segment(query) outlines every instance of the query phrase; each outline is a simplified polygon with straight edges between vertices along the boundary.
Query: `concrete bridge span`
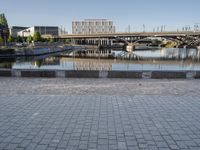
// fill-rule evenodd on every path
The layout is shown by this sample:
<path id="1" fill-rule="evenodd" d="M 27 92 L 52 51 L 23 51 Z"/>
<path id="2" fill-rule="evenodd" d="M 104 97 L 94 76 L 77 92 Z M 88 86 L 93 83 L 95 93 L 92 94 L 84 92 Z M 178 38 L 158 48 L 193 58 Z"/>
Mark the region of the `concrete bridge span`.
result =
<path id="1" fill-rule="evenodd" d="M 178 40 L 180 44 L 185 45 L 189 44 L 187 45 L 195 44 L 196 46 L 200 44 L 200 43 L 196 41 L 199 41 L 200 37 L 200 32 L 184 31 L 186 32 L 141 32 L 123 33 L 103 34 L 93 34 L 85 35 L 81 34 L 77 35 L 78 34 L 66 34 L 61 36 L 55 37 L 54 38 L 62 40 L 63 39 L 70 39 L 72 43 L 72 44 L 89 45 L 102 45 L 109 46 L 113 45 L 116 41 L 117 38 L 126 41 L 125 44 L 130 43 L 134 43 L 139 40 L 149 37 L 160 37 L 170 39 Z"/>
<path id="2" fill-rule="evenodd" d="M 187 31 L 183 32 L 138 32 L 124 33 L 120 33 L 104 34 L 90 34 L 86 35 L 80 34 L 67 34 L 57 37 L 58 38 L 68 39 L 75 38 L 73 39 L 86 38 L 112 38 L 117 36 L 118 37 L 149 37 L 153 36 L 158 37 L 169 37 L 186 36 L 200 36 L 200 32 L 196 32 Z"/>

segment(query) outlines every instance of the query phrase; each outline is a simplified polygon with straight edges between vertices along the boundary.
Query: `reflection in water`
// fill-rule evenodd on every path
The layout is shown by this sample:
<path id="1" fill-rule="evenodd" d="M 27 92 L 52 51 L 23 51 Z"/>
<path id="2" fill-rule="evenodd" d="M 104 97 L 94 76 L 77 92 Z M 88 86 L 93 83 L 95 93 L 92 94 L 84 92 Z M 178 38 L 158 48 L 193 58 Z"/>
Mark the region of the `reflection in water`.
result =
<path id="1" fill-rule="evenodd" d="M 13 64 L 14 63 L 9 62 L 11 63 L 0 63 L 0 68 L 8 68 L 6 69 L 10 68 L 8 69 L 12 68 Z"/>
<path id="2" fill-rule="evenodd" d="M 149 51 L 151 50 L 138 51 L 134 51 L 134 55 L 135 54 L 141 58 L 146 59 L 150 59 L 148 58 L 155 59 L 181 59 L 179 60 L 186 59 L 194 59 L 199 60 L 200 53 L 199 52 L 197 49 L 193 49 L 177 48 L 165 48 L 157 50 L 153 50 Z"/>
<path id="3" fill-rule="evenodd" d="M 83 60 L 79 61 L 81 60 L 77 61 L 73 61 L 73 70 L 112 70 L 112 64 L 106 61 L 102 60 L 98 60 L 94 61 L 95 60 L 86 60 L 88 61 Z"/>
<path id="4" fill-rule="evenodd" d="M 114 60 L 104 59 L 106 60 L 100 59 L 90 59 L 70 58 L 60 58 L 58 64 L 56 59 L 55 63 L 48 63 L 48 59 L 44 60 L 41 65 L 40 68 L 36 67 L 33 63 L 29 62 L 21 63 L 15 63 L 12 67 L 12 68 L 19 69 L 47 69 L 68 70 L 103 70 L 107 71 L 112 70 L 122 70 L 126 71 L 143 70 L 200 70 L 200 62 L 195 62 L 190 60 L 176 61 L 177 60 L 171 61 L 155 61 L 157 60 L 149 61 L 140 61 L 120 60 Z"/>
<path id="5" fill-rule="evenodd" d="M 47 66 L 45 65 L 49 66 L 58 65 L 60 64 L 60 58 L 58 57 L 50 57 L 48 58 L 36 60 L 33 64 L 35 64 L 35 67 L 36 65 L 39 69 L 41 66 Z"/>
<path id="6" fill-rule="evenodd" d="M 200 70 L 199 53 L 196 49 L 181 49 L 174 48 L 168 49 L 153 50 L 133 51 L 136 55 L 143 59 L 136 60 L 114 59 L 98 59 L 100 58 L 92 59 L 69 58 L 51 56 L 43 59 L 39 58 L 39 59 L 34 58 L 32 61 L 28 60 L 18 60 L 14 63 L 0 63 L 1 68 L 11 67 L 17 69 L 47 69 L 70 70 L 123 70 L 127 71 L 140 70 Z M 119 51 L 115 53 L 121 54 Z"/>
<path id="7" fill-rule="evenodd" d="M 20 62 L 22 61 L 18 61 L 12 65 L 12 68 L 15 69 L 55 69 L 59 68 L 60 64 L 60 58 L 58 57 L 48 57 L 50 58 L 41 59 L 28 62 L 27 61 L 23 62 L 25 61 Z"/>
<path id="8" fill-rule="evenodd" d="M 34 62 L 35 66 L 39 68 L 42 66 L 43 60 L 38 60 Z"/>
<path id="9" fill-rule="evenodd" d="M 9 58 L 11 59 L 7 58 L 0 58 L 0 68 L 12 68 L 14 62 L 16 61 L 15 58 Z"/>

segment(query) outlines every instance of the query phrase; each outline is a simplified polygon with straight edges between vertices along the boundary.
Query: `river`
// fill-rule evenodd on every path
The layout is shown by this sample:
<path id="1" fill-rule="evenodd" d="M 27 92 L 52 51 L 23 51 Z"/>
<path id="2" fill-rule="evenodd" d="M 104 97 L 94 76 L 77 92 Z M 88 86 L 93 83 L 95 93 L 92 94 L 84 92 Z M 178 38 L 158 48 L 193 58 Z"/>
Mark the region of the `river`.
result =
<path id="1" fill-rule="evenodd" d="M 88 58 L 78 58 L 74 57 L 72 58 L 61 56 L 59 52 L 59 54 L 48 55 L 36 57 L 21 58 L 11 59 L 4 59 L 0 58 L 0 68 L 26 69 L 44 69 L 67 70 L 107 70 L 105 71 L 111 70 L 115 70 L 130 71 L 139 70 L 143 71 L 152 70 L 186 70 L 184 71 L 200 70 L 200 63 L 199 58 L 200 54 L 198 50 L 194 49 L 186 49 L 168 48 L 163 49 L 147 50 L 142 50 L 134 51 L 131 58 L 125 59 L 125 55 L 123 51 L 110 51 L 116 58 L 112 59 Z"/>

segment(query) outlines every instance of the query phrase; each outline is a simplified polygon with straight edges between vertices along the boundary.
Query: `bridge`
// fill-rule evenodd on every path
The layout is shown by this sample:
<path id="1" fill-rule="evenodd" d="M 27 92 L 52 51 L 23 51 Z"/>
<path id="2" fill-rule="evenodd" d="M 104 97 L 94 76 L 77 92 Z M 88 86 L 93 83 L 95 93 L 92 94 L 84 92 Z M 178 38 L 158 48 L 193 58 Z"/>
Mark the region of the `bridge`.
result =
<path id="1" fill-rule="evenodd" d="M 178 37 L 193 36 L 200 37 L 200 32 L 184 31 L 186 32 L 136 32 L 124 33 L 120 33 L 104 34 L 90 34 L 86 35 L 80 34 L 68 34 L 62 35 L 59 37 L 57 38 L 66 39 L 73 39 L 90 38 L 105 38 L 122 37 L 154 37 L 152 36 L 157 37 L 175 37 L 180 36 Z"/>
<path id="2" fill-rule="evenodd" d="M 90 34 L 86 35 L 82 34 L 67 34 L 56 37 L 54 38 L 61 39 L 70 39 L 72 43 L 72 44 L 89 45 L 109 46 L 111 46 L 115 43 L 119 42 L 119 40 L 120 38 L 122 43 L 123 41 L 125 45 L 130 45 L 134 47 L 134 44 L 142 39 L 144 39 L 148 37 L 158 37 L 165 38 L 169 40 L 173 40 L 177 42 L 179 45 L 184 46 L 182 45 L 194 46 L 198 46 L 200 43 L 200 31 L 198 32 L 189 31 L 186 31 L 182 32 L 140 32 L 122 33 L 102 34 Z"/>

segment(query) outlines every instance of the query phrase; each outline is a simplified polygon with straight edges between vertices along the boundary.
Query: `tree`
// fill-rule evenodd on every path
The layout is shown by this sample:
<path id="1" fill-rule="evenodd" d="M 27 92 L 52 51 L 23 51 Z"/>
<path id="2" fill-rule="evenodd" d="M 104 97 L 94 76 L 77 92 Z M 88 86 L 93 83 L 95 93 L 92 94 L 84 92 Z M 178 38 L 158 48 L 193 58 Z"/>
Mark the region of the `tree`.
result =
<path id="1" fill-rule="evenodd" d="M 35 65 L 39 68 L 42 66 L 43 62 L 43 60 L 37 60 L 36 62 L 35 60 Z"/>
<path id="2" fill-rule="evenodd" d="M 50 43 L 54 43 L 55 41 L 55 39 L 54 38 L 50 38 L 49 41 Z"/>
<path id="3" fill-rule="evenodd" d="M 40 41 L 42 42 L 46 42 L 46 39 L 41 37 Z"/>
<path id="4" fill-rule="evenodd" d="M 7 20 L 4 14 L 0 14 L 0 25 L 2 30 L 0 34 L 1 34 L 2 38 L 6 41 L 8 39 L 9 35 L 9 30 Z"/>
<path id="5" fill-rule="evenodd" d="M 33 39 L 32 36 L 29 36 L 26 41 L 28 42 L 26 43 L 32 43 Z"/>
<path id="6" fill-rule="evenodd" d="M 8 28 L 8 25 L 7 20 L 4 13 L 2 14 L 0 14 L 0 24 Z"/>
<path id="7" fill-rule="evenodd" d="M 3 44 L 4 40 L 1 36 L 0 39 L 0 44 Z"/>
<path id="8" fill-rule="evenodd" d="M 67 39 L 65 40 L 66 44 L 70 44 L 71 42 L 71 40 L 69 39 Z"/>
<path id="9" fill-rule="evenodd" d="M 23 40 L 21 36 L 17 36 L 16 41 L 20 43 L 24 42 L 23 41 Z"/>
<path id="10" fill-rule="evenodd" d="M 39 32 L 35 32 L 33 36 L 33 41 L 37 42 L 40 41 L 41 41 L 41 36 Z"/>
<path id="11" fill-rule="evenodd" d="M 10 43 L 14 42 L 14 38 L 10 35 L 8 38 L 8 42 Z"/>

